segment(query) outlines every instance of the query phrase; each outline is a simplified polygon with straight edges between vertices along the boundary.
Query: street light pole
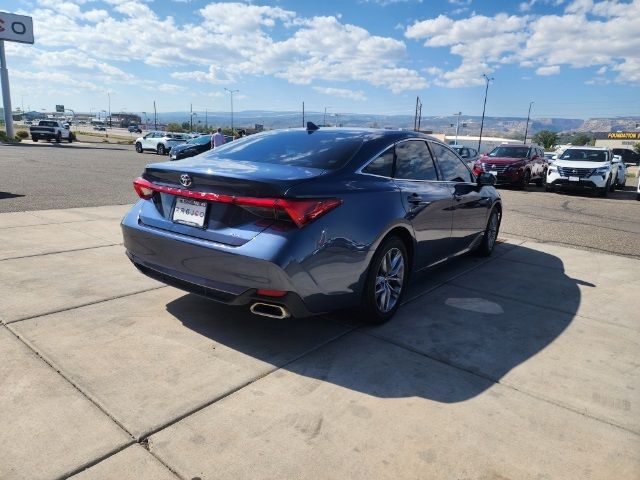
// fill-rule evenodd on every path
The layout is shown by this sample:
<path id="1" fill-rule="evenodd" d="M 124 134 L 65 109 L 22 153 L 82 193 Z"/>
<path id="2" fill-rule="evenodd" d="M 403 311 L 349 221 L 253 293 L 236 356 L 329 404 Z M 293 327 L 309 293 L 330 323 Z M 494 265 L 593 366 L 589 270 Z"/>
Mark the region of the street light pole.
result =
<path id="1" fill-rule="evenodd" d="M 109 126 L 112 127 L 111 117 L 110 102 L 110 93 L 109 91 L 107 92 L 108 98 L 108 106 L 109 122 Z"/>
<path id="2" fill-rule="evenodd" d="M 527 136 L 528 132 L 528 128 L 530 117 L 531 110 L 532 106 L 535 102 L 533 101 L 531 101 L 529 105 L 526 127 L 525 131 L 524 142 L 522 143 L 526 144 Z"/>
<path id="3" fill-rule="evenodd" d="M 233 114 L 233 95 L 234 93 L 238 93 L 239 91 L 238 89 L 234 90 L 230 90 L 225 87 L 224 90 L 230 93 L 231 103 L 231 133 L 233 137 L 234 135 L 234 126 L 233 119 L 234 121 Z"/>
<path id="4" fill-rule="evenodd" d="M 459 127 L 461 112 L 456 113 L 458 114 L 453 114 L 457 116 L 456 130 L 455 139 L 455 143 L 457 146 L 458 142 Z"/>
<path id="5" fill-rule="evenodd" d="M 481 75 L 484 77 L 486 81 L 486 85 L 484 101 L 481 123 L 481 125 L 478 146 L 478 153 L 480 153 L 481 149 L 481 143 L 483 130 L 483 126 L 485 114 L 486 105 L 488 90 L 489 83 L 494 80 L 494 77 L 489 77 L 485 74 Z"/>
<path id="6" fill-rule="evenodd" d="M 327 127 L 326 126 L 326 121 L 327 109 L 332 107 L 324 107 L 324 113 L 323 126 Z"/>

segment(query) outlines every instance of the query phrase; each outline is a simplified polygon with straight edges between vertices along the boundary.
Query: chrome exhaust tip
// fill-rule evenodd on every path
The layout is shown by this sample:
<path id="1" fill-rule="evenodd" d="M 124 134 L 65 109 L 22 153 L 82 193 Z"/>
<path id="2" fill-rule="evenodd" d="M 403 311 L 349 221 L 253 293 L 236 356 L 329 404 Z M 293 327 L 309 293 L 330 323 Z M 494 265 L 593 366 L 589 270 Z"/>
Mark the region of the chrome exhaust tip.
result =
<path id="1" fill-rule="evenodd" d="M 256 302 L 251 305 L 250 310 L 252 314 L 278 319 L 282 319 L 290 317 L 290 313 L 282 306 L 273 304 L 269 304 L 260 302 Z"/>

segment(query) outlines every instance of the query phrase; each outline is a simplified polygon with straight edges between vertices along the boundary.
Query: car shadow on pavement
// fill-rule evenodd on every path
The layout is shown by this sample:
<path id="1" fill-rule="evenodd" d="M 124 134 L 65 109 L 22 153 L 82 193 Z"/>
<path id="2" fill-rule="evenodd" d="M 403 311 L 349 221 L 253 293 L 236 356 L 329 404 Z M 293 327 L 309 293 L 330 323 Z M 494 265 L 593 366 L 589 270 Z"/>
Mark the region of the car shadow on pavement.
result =
<path id="1" fill-rule="evenodd" d="M 192 294 L 185 295 L 167 304 L 166 309 L 188 328 L 234 350 L 266 362 L 280 349 L 289 348 L 292 342 L 308 338 L 310 331 L 335 330 L 337 323 L 353 329 L 341 338 L 324 344 L 317 342 L 320 348 L 288 364 L 274 366 L 307 378 L 332 383 L 376 397 L 399 398 L 418 396 L 445 403 L 462 402 L 483 393 L 508 373 L 540 352 L 557 339 L 573 320 L 580 304 L 581 294 L 578 285 L 593 287 L 590 283 L 574 279 L 565 274 L 562 261 L 556 256 L 516 245 L 508 254 L 514 261 L 497 260 L 485 263 L 455 279 L 454 284 L 447 283 L 403 305 L 391 321 L 379 327 L 359 327 L 342 322 L 348 315 L 338 314 L 325 318 L 319 317 L 276 320 L 239 313 L 234 308 L 217 304 Z M 457 266 L 474 265 L 473 256 L 456 260 Z M 543 308 L 546 302 L 555 309 Z"/>
<path id="2" fill-rule="evenodd" d="M 26 195 L 20 194 L 16 194 L 8 192 L 4 192 L 0 191 L 0 200 L 4 199 L 8 199 L 15 198 L 23 197 Z"/>

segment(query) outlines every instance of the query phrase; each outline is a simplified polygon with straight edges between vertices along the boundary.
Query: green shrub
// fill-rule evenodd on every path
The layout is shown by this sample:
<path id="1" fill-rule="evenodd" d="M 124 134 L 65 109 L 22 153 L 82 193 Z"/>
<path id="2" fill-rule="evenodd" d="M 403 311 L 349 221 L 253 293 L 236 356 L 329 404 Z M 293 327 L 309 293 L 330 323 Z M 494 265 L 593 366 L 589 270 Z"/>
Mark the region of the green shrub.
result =
<path id="1" fill-rule="evenodd" d="M 24 130 L 21 130 L 17 132 L 16 137 L 20 138 L 21 139 L 25 139 L 29 137 L 29 132 L 28 132 Z"/>
<path id="2" fill-rule="evenodd" d="M 1 130 L 0 131 L 0 142 L 13 143 L 17 143 L 21 141 L 21 139 L 17 137 L 12 139 L 7 136 L 5 131 Z"/>

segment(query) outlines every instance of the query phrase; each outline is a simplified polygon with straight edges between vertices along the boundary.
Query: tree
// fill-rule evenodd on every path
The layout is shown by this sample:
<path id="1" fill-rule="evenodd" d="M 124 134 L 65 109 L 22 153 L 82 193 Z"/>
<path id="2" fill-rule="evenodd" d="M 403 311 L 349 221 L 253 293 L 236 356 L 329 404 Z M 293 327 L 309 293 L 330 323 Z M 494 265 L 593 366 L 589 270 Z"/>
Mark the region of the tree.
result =
<path id="1" fill-rule="evenodd" d="M 640 143 L 635 143 L 633 147 L 633 149 L 634 149 L 636 153 L 640 154 Z"/>
<path id="2" fill-rule="evenodd" d="M 539 144 L 543 146 L 545 150 L 548 150 L 558 143 L 558 136 L 556 133 L 549 130 L 542 130 L 538 132 L 533 136 L 533 142 Z"/>
<path id="3" fill-rule="evenodd" d="M 571 144 L 577 146 L 582 146 L 586 145 L 591 141 L 591 137 L 590 136 L 583 133 L 578 133 L 573 136 L 571 140 Z"/>
<path id="4" fill-rule="evenodd" d="M 183 130 L 181 125 L 177 123 L 169 123 L 167 126 L 167 131 L 172 132 L 182 132 Z"/>

